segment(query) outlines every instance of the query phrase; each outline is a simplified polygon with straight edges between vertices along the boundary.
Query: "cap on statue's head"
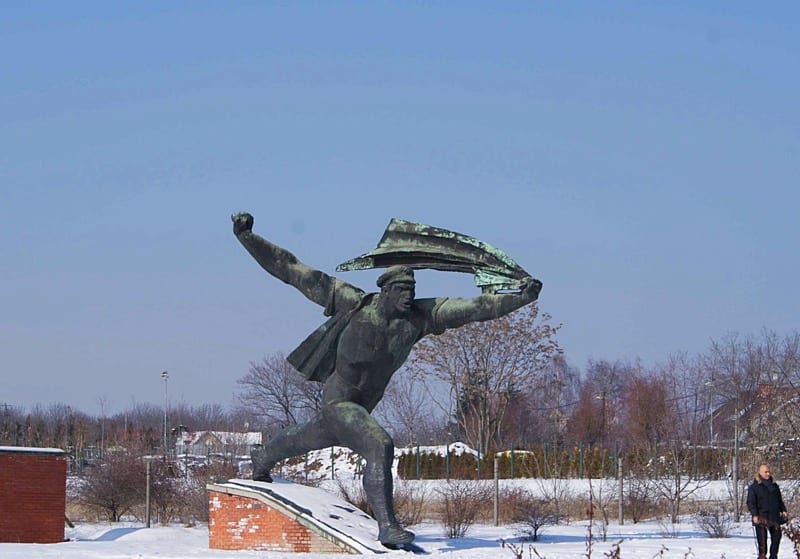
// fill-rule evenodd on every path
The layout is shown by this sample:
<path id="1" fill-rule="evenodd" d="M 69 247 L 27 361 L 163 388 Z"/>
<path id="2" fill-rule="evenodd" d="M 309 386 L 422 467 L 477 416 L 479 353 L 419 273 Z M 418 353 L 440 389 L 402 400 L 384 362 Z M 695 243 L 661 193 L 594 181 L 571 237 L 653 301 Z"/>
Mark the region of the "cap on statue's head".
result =
<path id="1" fill-rule="evenodd" d="M 396 265 L 388 268 L 377 280 L 377 285 L 380 289 L 385 286 L 397 283 L 405 283 L 414 285 L 415 281 L 413 269 L 411 267 L 402 265 Z"/>

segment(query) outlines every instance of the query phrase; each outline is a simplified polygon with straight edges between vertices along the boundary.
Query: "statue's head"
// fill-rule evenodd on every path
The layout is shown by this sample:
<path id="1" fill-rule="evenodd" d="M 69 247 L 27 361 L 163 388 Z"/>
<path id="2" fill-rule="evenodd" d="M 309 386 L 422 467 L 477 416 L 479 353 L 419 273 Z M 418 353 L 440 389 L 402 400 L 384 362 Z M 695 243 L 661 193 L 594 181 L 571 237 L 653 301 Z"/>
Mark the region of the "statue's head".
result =
<path id="1" fill-rule="evenodd" d="M 397 265 L 387 268 L 385 272 L 378 277 L 377 286 L 382 289 L 386 286 L 399 283 L 415 286 L 415 281 L 414 272 L 411 267 L 402 265 Z"/>
<path id="2" fill-rule="evenodd" d="M 377 284 L 381 291 L 381 297 L 384 301 L 385 308 L 395 310 L 405 314 L 410 311 L 415 295 L 415 281 L 413 269 L 407 266 L 399 265 L 388 267 L 377 280 Z"/>

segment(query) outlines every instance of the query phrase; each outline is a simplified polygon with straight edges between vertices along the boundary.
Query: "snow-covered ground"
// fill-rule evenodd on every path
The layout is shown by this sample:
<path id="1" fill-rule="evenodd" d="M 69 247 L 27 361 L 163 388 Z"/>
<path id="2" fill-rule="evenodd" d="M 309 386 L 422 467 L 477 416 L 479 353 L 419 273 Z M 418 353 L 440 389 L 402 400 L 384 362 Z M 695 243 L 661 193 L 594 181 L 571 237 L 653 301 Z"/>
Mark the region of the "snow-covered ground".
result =
<path id="1" fill-rule="evenodd" d="M 752 559 L 757 554 L 750 522 L 734 525 L 731 536 L 723 539 L 711 539 L 694 525 L 693 518 L 686 516 L 681 524 L 673 525 L 655 520 L 634 524 L 627 520 L 625 525 L 609 524 L 606 541 L 601 541 L 601 527 L 595 522 L 592 552 L 587 551 L 588 521 L 544 527 L 540 542 L 520 543 L 514 526 L 474 525 L 465 538 L 449 539 L 442 537 L 443 529 L 438 523 L 430 522 L 410 527 L 417 535 L 416 543 L 432 555 L 446 559 L 515 559 L 511 549 L 502 547 L 504 541 L 521 548 L 525 559 L 579 559 L 608 557 L 615 543 L 620 542 L 620 558 L 625 559 L 675 558 L 681 559 Z M 80 524 L 64 533 L 68 541 L 56 544 L 0 544 L 0 559 L 183 559 L 274 559 L 291 557 L 285 553 L 212 550 L 208 548 L 208 531 L 205 524 L 190 528 L 179 526 L 143 528 L 142 523 Z M 334 453 L 329 449 L 312 456 L 310 461 L 321 465 L 315 472 L 323 488 L 335 494 L 340 484 L 359 486 L 358 463 L 347 450 L 336 447 Z M 500 486 L 521 486 L 543 497 L 555 490 L 553 483 L 564 484 L 563 490 L 573 497 L 588 496 L 590 480 L 550 480 L 516 479 L 500 481 Z M 702 483 L 688 500 L 723 501 L 729 498 L 730 484 L 724 481 Z M 595 494 L 616 495 L 615 482 L 611 480 L 591 480 Z M 446 481 L 440 480 L 399 482 L 424 487 L 423 493 L 431 494 Z M 791 541 L 784 537 L 779 558 L 784 559 L 794 558 Z M 299 554 L 305 559 L 353 557 L 342 555 Z M 451 453 L 474 452 L 463 444 L 450 446 Z M 410 557 L 409 552 L 387 551 L 386 557 Z M 444 447 L 419 449 L 441 453 Z M 330 479 L 331 465 L 336 473 L 336 481 Z M 293 474 L 300 476 L 303 467 L 298 465 Z"/>
<path id="2" fill-rule="evenodd" d="M 56 544 L 0 544 L 0 559 L 177 559 L 181 558 L 228 559 L 286 559 L 290 554 L 274 552 L 225 551 L 208 549 L 208 529 L 202 525 L 190 528 L 178 526 L 143 528 L 141 524 L 108 525 L 104 524 L 82 524 L 66 531 L 69 541 Z M 671 558 L 680 559 L 751 559 L 756 555 L 751 526 L 746 522 L 736 527 L 732 536 L 724 539 L 710 539 L 689 523 L 677 525 L 673 537 L 667 537 L 662 526 L 654 522 L 621 525 L 613 524 L 609 527 L 607 542 L 600 541 L 597 527 L 591 556 L 600 559 L 610 552 L 614 543 L 620 541 L 620 557 L 627 559 Z M 429 523 L 414 527 L 418 544 L 432 555 L 448 559 L 514 559 L 511 549 L 502 547 L 502 540 L 512 541 L 519 547 L 524 547 L 523 558 L 538 557 L 528 549 L 532 545 L 540 556 L 549 559 L 583 559 L 587 557 L 587 522 L 577 522 L 572 524 L 548 527 L 539 542 L 524 544 L 517 542 L 512 527 L 475 526 L 465 538 L 452 540 L 443 538 L 439 524 Z M 786 559 L 793 557 L 791 541 L 784 537 L 780 557 Z M 300 554 L 307 559 L 353 557 L 342 555 Z M 389 551 L 386 557 L 412 556 L 401 551 Z"/>

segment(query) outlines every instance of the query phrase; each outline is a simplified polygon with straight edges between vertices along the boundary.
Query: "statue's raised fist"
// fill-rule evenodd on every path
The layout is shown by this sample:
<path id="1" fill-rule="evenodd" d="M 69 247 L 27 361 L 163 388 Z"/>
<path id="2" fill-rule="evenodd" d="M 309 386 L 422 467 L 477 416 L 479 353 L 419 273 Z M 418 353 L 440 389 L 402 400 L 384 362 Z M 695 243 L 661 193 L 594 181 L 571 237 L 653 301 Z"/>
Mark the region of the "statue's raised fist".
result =
<path id="1" fill-rule="evenodd" d="M 232 214 L 231 218 L 233 222 L 233 231 L 236 236 L 242 233 L 251 231 L 253 226 L 253 217 L 251 214 L 244 212 Z"/>
<path id="2" fill-rule="evenodd" d="M 537 299 L 542 287 L 542 282 L 537 279 L 531 277 L 526 279 L 522 287 L 522 292 L 527 296 L 534 300 Z"/>

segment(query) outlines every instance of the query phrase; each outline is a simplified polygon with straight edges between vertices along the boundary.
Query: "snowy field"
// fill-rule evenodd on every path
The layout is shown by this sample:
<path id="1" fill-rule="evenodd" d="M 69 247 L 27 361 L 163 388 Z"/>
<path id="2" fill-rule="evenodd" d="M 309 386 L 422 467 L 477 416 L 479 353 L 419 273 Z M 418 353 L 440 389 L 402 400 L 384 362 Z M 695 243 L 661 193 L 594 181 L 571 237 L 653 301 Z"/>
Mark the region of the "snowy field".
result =
<path id="1" fill-rule="evenodd" d="M 410 527 L 417 535 L 416 543 L 431 555 L 445 559 L 515 559 L 511 549 L 502 547 L 505 540 L 522 549 L 524 559 L 602 559 L 609 557 L 615 543 L 620 542 L 620 558 L 625 559 L 671 558 L 676 559 L 750 559 L 757 557 L 752 528 L 748 521 L 734 526 L 730 538 L 712 539 L 695 526 L 692 517 L 686 516 L 681 524 L 672 525 L 664 521 L 650 521 L 634 524 L 628 519 L 623 527 L 613 522 L 608 526 L 607 541 L 602 541 L 600 523 L 595 520 L 592 552 L 587 549 L 588 520 L 544 527 L 540 541 L 533 543 L 520 542 L 514 526 L 474 525 L 464 539 L 446 539 L 440 524 L 432 522 Z M 274 559 L 298 556 L 306 559 L 352 557 L 345 555 L 212 550 L 208 548 L 208 531 L 205 525 L 188 528 L 179 525 L 144 528 L 141 523 L 93 524 L 78 523 L 74 529 L 65 529 L 66 542 L 55 544 L 0 544 L 0 559 L 189 559 L 196 558 L 219 559 Z M 590 483 L 595 494 L 616 495 L 616 482 L 612 480 L 559 480 L 514 479 L 500 481 L 500 487 L 523 487 L 543 497 L 553 490 L 553 483 L 565 484 L 565 491 L 573 497 L 588 496 Z M 355 473 L 355 462 L 346 450 L 337 448 L 334 465 L 338 481 L 324 480 L 320 486 L 335 494 L 340 483 L 359 487 L 361 481 Z M 731 488 L 726 481 L 701 482 L 688 500 L 727 501 Z M 443 480 L 397 482 L 403 484 L 423 486 L 429 496 L 444 484 Z M 791 541 L 783 537 L 779 559 L 794 558 Z M 411 553 L 387 550 L 383 557 L 412 557 Z M 321 463 L 330 462 L 331 451 L 325 450 L 316 457 Z M 451 447 L 451 452 L 475 452 L 465 446 Z M 422 451 L 443 451 L 443 447 L 431 448 Z M 319 473 L 324 476 L 331 470 L 323 467 Z M 791 482 L 782 481 L 782 489 Z"/>
<path id="2" fill-rule="evenodd" d="M 117 525 L 85 524 L 66 531 L 67 542 L 55 544 L 0 544 L 0 559 L 177 559 L 181 558 L 232 559 L 273 559 L 290 557 L 294 554 L 274 552 L 225 551 L 208 549 L 208 529 L 203 525 L 191 528 L 177 526 L 145 528 L 140 525 L 127 524 Z M 640 524 L 610 525 L 606 542 L 600 541 L 595 527 L 595 541 L 590 557 L 600 559 L 608 556 L 614 543 L 621 540 L 620 555 L 623 559 L 677 558 L 716 559 L 752 559 L 756 553 L 750 523 L 742 523 L 728 539 L 710 539 L 690 523 L 677 525 L 672 537 L 667 537 L 662 526 L 657 523 L 649 522 Z M 587 557 L 587 521 L 548 527 L 539 542 L 528 544 L 517 543 L 512 527 L 474 526 L 466 538 L 451 540 L 443 538 L 439 524 L 425 524 L 413 527 L 417 534 L 417 543 L 432 556 L 440 556 L 444 559 L 514 559 L 511 549 L 501 547 L 504 539 L 524 548 L 524 559 L 537 558 L 528 547 L 532 545 L 541 557 L 549 559 L 578 559 Z M 779 558 L 793 558 L 791 541 L 784 537 Z M 298 554 L 305 559 L 351 557 L 344 555 Z M 407 552 L 390 551 L 384 557 L 413 556 Z"/>

